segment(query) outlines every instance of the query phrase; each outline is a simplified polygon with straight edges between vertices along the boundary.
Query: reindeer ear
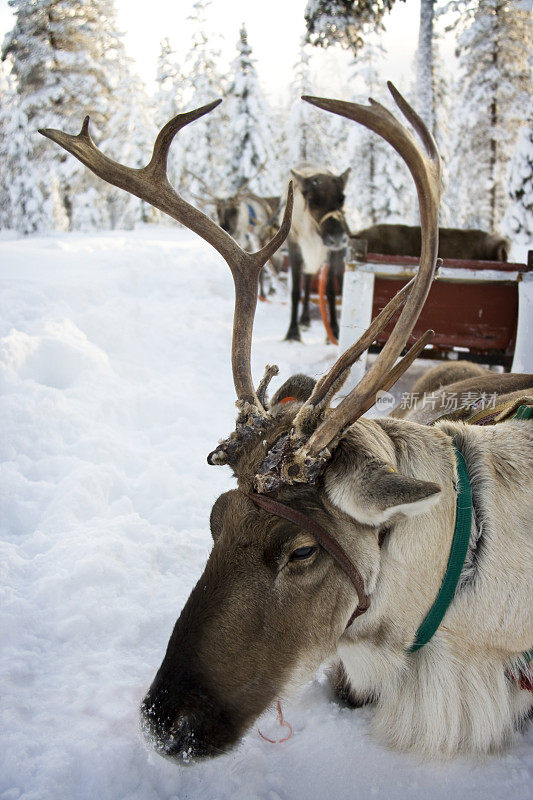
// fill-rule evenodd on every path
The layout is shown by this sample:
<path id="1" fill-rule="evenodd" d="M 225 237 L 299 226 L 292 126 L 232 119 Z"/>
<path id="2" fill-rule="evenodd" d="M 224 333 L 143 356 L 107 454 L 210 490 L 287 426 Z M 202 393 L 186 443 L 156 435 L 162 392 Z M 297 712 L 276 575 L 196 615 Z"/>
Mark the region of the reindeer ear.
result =
<path id="1" fill-rule="evenodd" d="M 343 189 L 345 187 L 350 173 L 351 172 L 351 168 L 349 167 L 340 175 L 340 179 L 342 180 Z"/>
<path id="2" fill-rule="evenodd" d="M 210 516 L 210 528 L 212 537 L 215 542 L 220 535 L 222 529 L 227 508 L 233 496 L 238 493 L 238 490 L 229 490 L 218 497 L 212 508 Z"/>
<path id="3" fill-rule="evenodd" d="M 293 178 L 301 189 L 303 187 L 305 180 L 305 176 L 302 174 L 293 169 L 290 170 L 290 171 Z"/>
<path id="4" fill-rule="evenodd" d="M 292 376 L 277 390 L 272 399 L 270 405 L 271 408 L 278 403 L 288 402 L 290 400 L 295 400 L 304 403 L 311 395 L 316 383 L 314 379 L 303 374 L 297 374 Z"/>
<path id="5" fill-rule="evenodd" d="M 414 516 L 424 513 L 439 501 L 441 488 L 435 483 L 405 476 L 395 471 L 391 466 L 382 464 L 374 466 L 368 465 L 349 473 L 326 475 L 326 488 L 333 503 L 346 513 L 363 523 L 375 526 L 385 523 L 395 515 Z"/>

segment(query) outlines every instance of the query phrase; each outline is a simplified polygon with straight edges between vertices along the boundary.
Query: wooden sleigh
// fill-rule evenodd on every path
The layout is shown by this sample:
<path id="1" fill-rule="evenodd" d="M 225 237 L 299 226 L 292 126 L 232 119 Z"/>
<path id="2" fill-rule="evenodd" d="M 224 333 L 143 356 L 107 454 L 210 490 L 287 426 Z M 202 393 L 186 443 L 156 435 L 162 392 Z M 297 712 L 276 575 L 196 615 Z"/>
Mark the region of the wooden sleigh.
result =
<path id="1" fill-rule="evenodd" d="M 430 345 L 424 350 L 423 358 L 463 358 L 488 364 L 499 364 L 509 371 L 516 356 L 519 361 L 514 370 L 532 369 L 533 333 L 533 265 L 530 252 L 527 264 L 487 261 L 474 261 L 445 259 L 412 335 L 415 339 L 431 326 L 437 331 Z M 340 333 L 340 349 L 344 351 L 388 302 L 415 274 L 419 260 L 412 257 L 383 255 L 364 252 L 364 248 L 353 248 L 344 271 Z M 374 347 L 380 349 L 387 340 L 392 327 L 391 323 L 377 338 Z"/>

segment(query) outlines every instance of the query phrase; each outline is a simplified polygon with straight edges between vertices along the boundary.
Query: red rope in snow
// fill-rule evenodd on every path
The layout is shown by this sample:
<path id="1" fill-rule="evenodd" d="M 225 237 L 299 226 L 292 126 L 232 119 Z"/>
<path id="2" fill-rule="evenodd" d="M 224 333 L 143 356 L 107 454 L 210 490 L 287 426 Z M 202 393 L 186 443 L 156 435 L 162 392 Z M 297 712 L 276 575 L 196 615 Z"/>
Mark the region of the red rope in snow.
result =
<path id="1" fill-rule="evenodd" d="M 266 736 L 258 729 L 259 735 L 266 741 L 273 744 L 279 744 L 285 742 L 290 739 L 293 734 L 293 729 L 291 725 L 284 718 L 282 710 L 280 701 L 278 699 L 277 704 L 277 711 L 278 709 L 277 718 L 279 723 L 281 727 L 285 727 L 289 731 L 287 735 L 280 739 L 275 740 L 270 738 Z"/>

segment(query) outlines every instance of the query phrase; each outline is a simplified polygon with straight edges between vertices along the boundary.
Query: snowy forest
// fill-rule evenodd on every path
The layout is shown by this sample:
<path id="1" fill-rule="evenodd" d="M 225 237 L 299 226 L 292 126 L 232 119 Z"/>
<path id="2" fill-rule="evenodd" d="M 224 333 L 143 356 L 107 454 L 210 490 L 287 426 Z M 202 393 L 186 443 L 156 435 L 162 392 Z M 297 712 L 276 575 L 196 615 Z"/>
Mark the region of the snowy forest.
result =
<path id="1" fill-rule="evenodd" d="M 0 189 L 0 228 L 26 233 L 66 230 L 134 229 L 139 223 L 174 224 L 146 204 L 98 181 L 80 164 L 35 133 L 41 126 L 71 131 L 89 114 L 93 139 L 108 156 L 130 166 L 145 166 L 158 129 L 175 114 L 223 97 L 225 102 L 213 113 L 181 133 L 171 150 L 170 179 L 184 197 L 197 203 L 208 185 L 213 196 L 229 196 L 251 178 L 250 189 L 261 195 L 282 195 L 292 165 L 301 160 L 312 160 L 339 172 L 351 165 L 346 204 L 353 229 L 378 222 L 418 223 L 408 172 L 394 153 L 373 135 L 338 118 L 305 106 L 299 96 L 316 93 L 315 58 L 319 47 L 345 48 L 351 54 L 346 73 L 339 76 L 334 96 L 344 99 L 383 98 L 388 75 L 383 70 L 382 29 L 393 0 L 385 4 L 361 3 L 357 17 L 352 3 L 309 0 L 302 24 L 302 45 L 290 82 L 290 100 L 282 107 L 272 107 L 258 77 L 253 50 L 244 25 L 235 32 L 235 56 L 229 72 L 221 70 L 219 50 L 206 33 L 210 0 L 194 0 L 188 10 L 190 51 L 177 53 L 170 37 L 162 40 L 156 68 L 155 92 L 148 92 L 125 48 L 112 0 L 9 0 L 16 23 L 3 42 L 0 76 L 0 161 L 3 165 Z M 533 237 L 533 126 L 528 45 L 531 40 L 529 4 L 516 0 L 421 0 L 418 51 L 412 54 L 411 84 L 400 88 L 435 132 L 445 166 L 441 225 L 503 232 L 513 243 L 526 245 Z M 454 68 L 440 58 L 440 49 L 445 36 L 456 37 Z"/>

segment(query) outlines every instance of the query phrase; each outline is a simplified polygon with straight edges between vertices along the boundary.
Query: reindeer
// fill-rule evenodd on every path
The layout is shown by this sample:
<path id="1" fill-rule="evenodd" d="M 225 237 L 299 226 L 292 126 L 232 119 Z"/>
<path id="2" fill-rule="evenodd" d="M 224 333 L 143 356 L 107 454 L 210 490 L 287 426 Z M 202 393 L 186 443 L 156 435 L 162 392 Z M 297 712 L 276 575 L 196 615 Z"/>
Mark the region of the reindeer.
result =
<path id="1" fill-rule="evenodd" d="M 506 263 L 510 246 L 509 240 L 497 234 L 475 229 L 440 228 L 438 254 L 439 258 L 474 260 L 492 260 Z M 368 252 L 389 255 L 415 256 L 420 252 L 421 238 L 421 230 L 419 226 L 409 226 L 397 224 L 377 224 L 353 234 L 353 238 L 360 240 L 366 240 Z"/>
<path id="2" fill-rule="evenodd" d="M 232 363 L 238 410 L 236 429 L 207 457 L 210 464 L 231 466 L 238 486 L 218 497 L 211 512 L 213 551 L 172 632 L 165 657 L 141 706 L 142 728 L 159 753 L 174 759 L 214 756 L 233 747 L 261 713 L 279 697 L 311 678 L 319 665 L 330 662 L 334 691 L 351 705 L 374 704 L 373 731 L 388 745 L 432 757 L 500 751 L 531 710 L 525 651 L 533 644 L 533 544 L 530 523 L 532 481 L 533 430 L 527 421 L 511 420 L 489 429 L 444 421 L 429 426 L 402 419 L 363 419 L 380 390 L 389 390 L 434 334 L 428 330 L 398 363 L 429 292 L 436 266 L 441 164 L 432 134 L 391 83 L 391 95 L 423 144 L 383 106 L 373 101 L 370 106 L 305 96 L 307 102 L 365 125 L 388 141 L 408 164 L 418 192 L 423 234 L 418 274 L 388 303 L 363 335 L 317 383 L 300 375 L 287 380 L 268 403 L 266 393 L 276 367 L 268 367 L 256 391 L 250 371 L 251 340 L 260 268 L 289 233 L 292 196 L 291 187 L 281 228 L 259 253 L 245 253 L 227 233 L 174 192 L 166 177 L 166 158 L 172 138 L 182 127 L 212 110 L 217 102 L 174 118 L 158 133 L 151 162 L 142 170 L 129 169 L 106 158 L 90 140 L 87 118 L 78 137 L 47 129 L 41 132 L 76 156 L 97 175 L 155 205 L 203 237 L 226 259 L 236 284 Z M 391 336 L 360 383 L 335 408 L 331 405 L 353 363 L 401 309 Z M 449 604 L 434 611 L 444 588 Z"/>
<path id="3" fill-rule="evenodd" d="M 477 364 L 466 361 L 439 365 L 430 369 L 412 385 L 411 392 L 415 400 L 411 408 L 396 407 L 391 413 L 391 417 L 411 420 L 423 424 L 432 424 L 446 414 L 442 409 L 452 409 L 455 417 L 462 419 L 483 411 L 490 411 L 490 401 L 494 401 L 500 407 L 531 394 L 531 375 L 493 372 Z"/>
<path id="4" fill-rule="evenodd" d="M 262 164 L 258 171 L 251 177 L 245 181 L 233 195 L 224 198 L 216 196 L 212 193 L 207 183 L 199 176 L 189 170 L 186 171 L 202 184 L 206 197 L 193 197 L 203 205 L 214 205 L 216 217 L 221 228 L 231 235 L 241 247 L 247 250 L 258 248 L 266 244 L 272 233 L 274 221 L 278 214 L 281 198 L 274 196 L 262 197 L 250 191 L 249 185 L 260 173 L 265 168 Z M 274 254 L 269 261 L 272 271 L 267 276 L 264 269 L 260 277 L 260 297 L 265 297 L 272 289 L 274 277 L 280 271 Z"/>
<path id="5" fill-rule="evenodd" d="M 330 314 L 330 322 L 333 334 L 337 337 L 339 332 L 335 302 L 335 278 L 342 280 L 345 249 L 348 243 L 348 229 L 343 210 L 344 192 L 350 169 L 338 176 L 324 168 L 308 162 L 301 162 L 290 172 L 295 182 L 294 208 L 288 244 L 292 280 L 290 325 L 285 338 L 289 340 L 300 340 L 298 313 L 303 271 L 304 281 L 304 298 L 300 324 L 306 326 L 310 325 L 309 299 L 312 276 L 319 272 L 325 261 L 330 261 L 326 290 Z"/>

